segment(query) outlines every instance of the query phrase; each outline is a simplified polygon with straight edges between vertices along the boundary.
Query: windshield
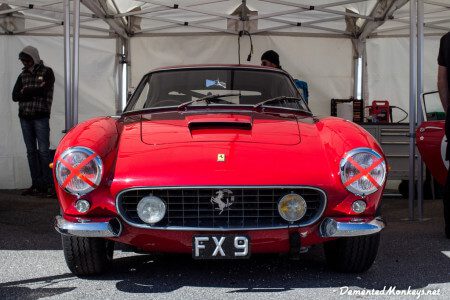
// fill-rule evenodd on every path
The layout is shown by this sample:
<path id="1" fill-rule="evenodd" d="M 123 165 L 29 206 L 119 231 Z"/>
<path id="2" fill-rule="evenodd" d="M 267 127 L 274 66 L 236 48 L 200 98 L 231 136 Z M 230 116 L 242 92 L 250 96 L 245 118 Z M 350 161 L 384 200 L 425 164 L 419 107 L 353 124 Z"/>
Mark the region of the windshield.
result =
<path id="1" fill-rule="evenodd" d="M 220 105 L 255 105 L 270 99 L 282 97 L 291 98 L 283 101 L 271 101 L 263 105 L 268 106 L 274 106 L 309 111 L 300 94 L 289 77 L 285 74 L 269 70 L 212 68 L 204 69 L 183 69 L 159 71 L 145 75 L 124 111 L 131 111 L 151 108 L 166 107 Z M 195 101 L 202 98 L 209 100 L 216 98 L 221 101 Z M 293 102 L 292 99 L 301 99 Z"/>

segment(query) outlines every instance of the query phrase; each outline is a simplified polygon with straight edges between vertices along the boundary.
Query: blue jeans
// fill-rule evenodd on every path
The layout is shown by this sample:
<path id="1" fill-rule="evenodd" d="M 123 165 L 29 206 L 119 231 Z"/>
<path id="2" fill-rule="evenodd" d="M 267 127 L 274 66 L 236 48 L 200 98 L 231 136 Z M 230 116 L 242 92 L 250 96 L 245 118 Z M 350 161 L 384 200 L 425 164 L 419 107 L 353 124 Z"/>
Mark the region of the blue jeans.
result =
<path id="1" fill-rule="evenodd" d="M 50 147 L 49 136 L 50 135 L 49 118 L 43 118 L 31 120 L 20 118 L 20 120 L 23 136 L 27 151 L 27 155 L 33 186 L 39 189 L 44 190 L 52 186 L 52 173 L 49 164 L 51 163 L 52 159 L 49 148 Z"/>

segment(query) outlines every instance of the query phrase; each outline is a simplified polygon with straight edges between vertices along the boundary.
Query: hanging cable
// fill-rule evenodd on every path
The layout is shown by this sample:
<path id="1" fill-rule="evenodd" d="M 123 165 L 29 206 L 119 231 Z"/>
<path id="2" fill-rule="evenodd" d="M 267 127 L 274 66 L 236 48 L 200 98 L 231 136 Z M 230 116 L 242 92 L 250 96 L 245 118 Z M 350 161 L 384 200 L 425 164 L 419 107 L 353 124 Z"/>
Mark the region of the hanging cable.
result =
<path id="1" fill-rule="evenodd" d="M 241 64 L 240 57 L 240 38 L 245 34 L 249 36 L 250 42 L 250 49 L 249 53 L 247 57 L 247 61 L 251 61 L 251 58 L 254 51 L 252 39 L 251 33 L 245 30 L 241 30 L 240 32 L 239 30 L 238 41 L 238 58 L 239 64 Z"/>

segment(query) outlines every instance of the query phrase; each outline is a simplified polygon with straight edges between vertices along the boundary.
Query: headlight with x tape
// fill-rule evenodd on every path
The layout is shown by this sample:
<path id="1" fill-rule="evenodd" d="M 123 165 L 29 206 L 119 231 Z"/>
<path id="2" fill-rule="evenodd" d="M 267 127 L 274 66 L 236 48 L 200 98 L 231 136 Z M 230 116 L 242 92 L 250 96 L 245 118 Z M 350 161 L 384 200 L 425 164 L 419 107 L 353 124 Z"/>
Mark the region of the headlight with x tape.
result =
<path id="1" fill-rule="evenodd" d="M 70 193 L 79 196 L 86 194 L 98 187 L 101 180 L 103 167 L 101 158 L 96 153 L 90 149 L 85 147 L 74 147 L 68 149 L 62 153 L 58 159 L 55 172 L 58 183 L 61 187 Z"/>
<path id="2" fill-rule="evenodd" d="M 340 166 L 340 172 L 341 180 L 347 190 L 358 196 L 364 196 L 369 195 L 377 191 L 384 184 L 386 177 L 386 164 L 384 158 L 377 152 L 369 148 L 356 148 L 347 153 L 341 161 Z"/>

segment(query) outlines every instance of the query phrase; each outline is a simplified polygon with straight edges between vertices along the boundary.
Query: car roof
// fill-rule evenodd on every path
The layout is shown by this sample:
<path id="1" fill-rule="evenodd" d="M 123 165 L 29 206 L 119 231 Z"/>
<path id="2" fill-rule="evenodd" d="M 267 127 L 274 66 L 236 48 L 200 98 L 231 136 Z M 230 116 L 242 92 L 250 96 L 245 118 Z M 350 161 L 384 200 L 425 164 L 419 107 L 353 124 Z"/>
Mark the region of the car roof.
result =
<path id="1" fill-rule="evenodd" d="M 170 70 L 191 69 L 205 69 L 212 68 L 210 69 L 219 68 L 245 69 L 271 71 L 285 74 L 289 74 L 287 72 L 281 69 L 271 67 L 255 65 L 237 64 L 194 64 L 190 65 L 182 65 L 170 66 L 162 67 L 154 69 L 147 73 L 148 74 L 155 72 Z"/>

